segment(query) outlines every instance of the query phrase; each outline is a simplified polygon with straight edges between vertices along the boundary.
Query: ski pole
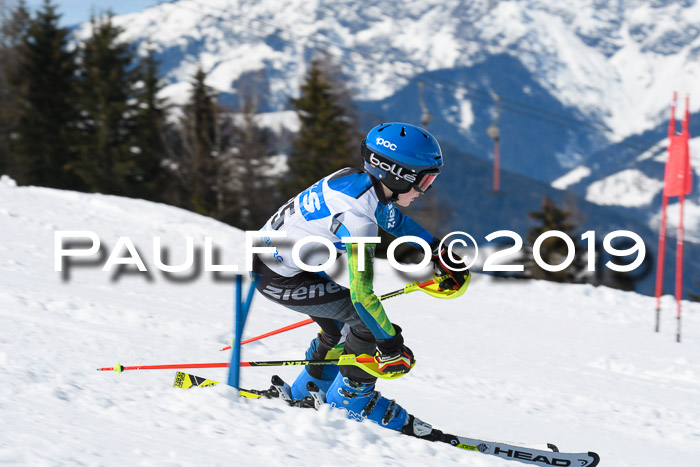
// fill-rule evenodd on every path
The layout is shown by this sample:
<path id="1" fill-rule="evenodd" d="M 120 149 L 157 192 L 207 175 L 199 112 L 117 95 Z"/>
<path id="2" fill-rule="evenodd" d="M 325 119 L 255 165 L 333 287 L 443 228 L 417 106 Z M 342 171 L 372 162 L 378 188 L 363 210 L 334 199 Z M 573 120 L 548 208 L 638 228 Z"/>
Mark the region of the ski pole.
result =
<path id="1" fill-rule="evenodd" d="M 241 342 L 242 345 L 294 329 L 313 323 L 313 319 L 307 319 L 298 322 L 248 339 Z M 420 283 L 415 282 L 408 284 L 401 289 L 377 297 L 380 301 L 400 295 L 408 293 L 433 284 L 436 282 L 433 279 Z M 230 345 L 219 350 L 223 351 L 231 349 Z"/>
<path id="2" fill-rule="evenodd" d="M 124 371 L 145 370 L 176 369 L 213 368 L 228 368 L 231 364 L 228 362 L 214 363 L 196 363 L 174 364 L 147 365 L 125 366 L 118 363 L 113 367 L 98 368 L 97 371 L 113 371 L 120 373 Z M 339 359 L 331 360 L 290 360 L 268 361 L 263 361 L 241 362 L 239 366 L 243 367 L 274 366 L 309 365 L 318 365 L 339 364 Z M 364 363 L 375 362 L 374 357 L 361 357 L 356 359 L 359 363 Z"/>
<path id="3" fill-rule="evenodd" d="M 317 365 L 351 365 L 360 367 L 369 373 L 381 378 L 390 379 L 398 377 L 401 375 L 383 373 L 378 371 L 378 364 L 375 357 L 367 355 L 356 356 L 352 354 L 341 355 L 338 359 L 324 360 L 289 360 L 267 361 L 240 362 L 240 366 L 245 367 L 282 366 Z M 108 367 L 98 368 L 97 371 L 114 371 L 119 374 L 124 371 L 143 370 L 178 369 L 207 368 L 229 368 L 230 362 L 214 363 L 197 363 L 175 364 L 124 366 L 118 362 L 114 367 Z"/>
<path id="4" fill-rule="evenodd" d="M 242 345 L 258 340 L 277 334 L 287 331 L 313 323 L 313 321 L 310 317 L 309 319 L 305 320 L 280 328 L 276 330 L 265 333 L 255 337 L 250 338 L 241 342 L 241 346 Z M 221 351 L 227 350 L 232 347 L 230 345 L 221 349 Z"/>

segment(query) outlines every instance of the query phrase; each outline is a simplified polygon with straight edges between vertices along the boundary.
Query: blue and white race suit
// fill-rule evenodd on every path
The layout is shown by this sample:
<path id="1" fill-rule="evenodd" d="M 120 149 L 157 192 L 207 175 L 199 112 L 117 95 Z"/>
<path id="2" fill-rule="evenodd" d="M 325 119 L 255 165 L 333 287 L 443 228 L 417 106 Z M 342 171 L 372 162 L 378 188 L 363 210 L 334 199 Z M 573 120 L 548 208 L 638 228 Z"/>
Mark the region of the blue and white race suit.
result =
<path id="1" fill-rule="evenodd" d="M 257 289 L 268 298 L 287 307 L 311 316 L 323 328 L 313 351 L 314 359 L 335 358 L 330 352 L 340 353 L 341 329 L 345 323 L 349 326 L 344 352 L 358 354 L 374 354 L 377 340 L 389 339 L 397 333 L 374 292 L 372 286 L 374 245 L 365 245 L 363 268 L 359 265 L 358 244 L 343 244 L 342 237 L 377 237 L 379 227 L 397 237 L 418 236 L 431 245 L 435 240 L 433 235 L 386 199 L 380 183 L 359 169 L 345 168 L 326 177 L 288 201 L 269 219 L 262 230 L 286 232 L 286 238 L 263 237 L 257 245 L 275 248 L 273 253 L 256 254 L 253 271 L 262 276 Z M 318 236 L 329 240 L 335 247 L 337 254 L 347 254 L 351 288 L 342 287 L 325 275 L 302 270 L 292 259 L 292 248 L 296 242 L 309 236 Z M 299 251 L 304 263 L 311 266 L 323 264 L 329 259 L 328 248 L 316 243 L 308 243 Z M 368 380 L 373 378 L 355 367 L 343 367 L 341 371 L 355 372 L 352 378 Z M 308 371 L 320 373 L 324 367 L 316 366 Z"/>

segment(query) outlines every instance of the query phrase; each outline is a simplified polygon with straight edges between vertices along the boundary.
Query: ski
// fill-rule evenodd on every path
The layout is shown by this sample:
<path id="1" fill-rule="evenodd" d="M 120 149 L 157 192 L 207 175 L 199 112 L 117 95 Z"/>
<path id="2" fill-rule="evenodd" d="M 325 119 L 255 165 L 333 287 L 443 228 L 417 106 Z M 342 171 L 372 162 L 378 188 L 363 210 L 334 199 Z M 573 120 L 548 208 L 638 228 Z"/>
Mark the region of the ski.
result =
<path id="1" fill-rule="evenodd" d="M 544 467 L 596 467 L 600 461 L 599 455 L 593 452 L 579 453 L 572 453 L 560 452 L 554 444 L 548 444 L 550 451 L 498 442 L 494 442 L 443 433 L 441 437 L 436 440 L 464 450 L 495 456 L 503 459 L 517 461 L 530 465 Z M 239 396 L 253 399 L 268 398 L 278 398 L 285 401 L 291 406 L 306 408 L 318 408 L 323 402 L 324 397 L 312 382 L 308 388 L 312 394 L 298 401 L 291 400 L 288 384 L 275 374 L 270 389 L 264 390 L 239 390 Z M 221 384 L 215 381 L 178 371 L 175 378 L 174 387 L 184 389 L 188 389 L 192 387 L 206 387 Z"/>
<path id="2" fill-rule="evenodd" d="M 204 387 L 218 385 L 219 383 L 215 381 L 178 371 L 176 374 L 175 380 L 173 386 L 176 388 L 187 389 L 191 387 Z"/>
<path id="3" fill-rule="evenodd" d="M 194 387 L 208 387 L 220 384 L 219 382 L 179 371 L 176 374 L 173 387 L 183 389 L 188 389 Z M 239 396 L 252 399 L 267 398 L 278 398 L 279 394 L 273 386 L 269 390 L 239 390 Z"/>
<path id="4" fill-rule="evenodd" d="M 315 399 L 309 396 L 297 401 L 291 399 L 290 387 L 278 376 L 274 375 L 272 379 L 273 384 L 266 390 L 239 389 L 238 393 L 240 397 L 251 399 L 258 399 L 262 398 L 271 399 L 280 399 L 286 402 L 291 406 L 305 408 L 316 408 Z M 220 384 L 219 382 L 179 371 L 176 374 L 173 387 L 183 389 L 188 389 L 194 387 L 208 387 Z"/>
<path id="5" fill-rule="evenodd" d="M 563 453 L 558 451 L 554 445 L 549 445 L 554 451 L 548 451 L 526 447 L 459 436 L 444 434 L 441 441 L 462 449 L 499 457 L 504 459 L 518 461 L 526 464 L 545 467 L 559 466 L 564 467 L 596 467 L 600 461 L 599 455 L 593 452 L 581 453 Z"/>

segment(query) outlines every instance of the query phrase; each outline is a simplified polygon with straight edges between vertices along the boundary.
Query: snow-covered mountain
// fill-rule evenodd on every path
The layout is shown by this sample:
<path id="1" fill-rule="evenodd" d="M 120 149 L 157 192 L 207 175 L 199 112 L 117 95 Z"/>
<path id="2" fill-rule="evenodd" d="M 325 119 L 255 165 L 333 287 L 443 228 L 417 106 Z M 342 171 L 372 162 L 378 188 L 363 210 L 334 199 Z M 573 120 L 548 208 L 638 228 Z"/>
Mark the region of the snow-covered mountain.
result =
<path id="1" fill-rule="evenodd" d="M 277 113 L 289 109 L 289 98 L 296 95 L 312 54 L 321 48 L 330 52 L 339 60 L 356 96 L 363 125 L 369 128 L 382 119 L 420 122 L 419 82 L 423 99 L 433 118 L 430 129 L 444 142 L 482 158 L 491 158 L 492 144 L 486 132 L 498 110 L 502 141 L 502 162 L 504 169 L 551 183 L 579 167 L 590 169 L 601 161 L 594 156 L 614 143 L 630 146 L 640 155 L 649 146 L 661 144 L 664 136 L 643 134 L 665 126 L 672 91 L 700 96 L 700 5 L 696 1 L 576 0 L 563 3 L 551 0 L 475 1 L 449 1 L 439 0 L 360 2 L 355 0 L 307 2 L 303 1 L 182 0 L 158 4 L 139 13 L 117 17 L 115 21 L 126 29 L 124 37 L 156 51 L 169 84 L 163 93 L 176 103 L 186 100 L 189 80 L 199 63 L 208 73 L 208 81 L 235 107 L 242 92 L 255 93 L 262 101 L 262 111 Z M 638 185 L 646 192 L 635 204 L 642 203 L 658 184 L 632 180 L 628 167 L 620 167 L 614 157 L 603 161 L 616 188 L 603 190 L 600 183 L 590 187 L 585 199 L 602 204 L 618 204 L 620 187 L 632 194 Z M 294 127 L 293 114 L 286 113 L 273 120 Z M 700 109 L 700 97 L 691 97 L 691 111 Z M 655 181 L 662 178 L 658 170 L 643 175 Z M 594 178 L 587 185 L 605 180 Z"/>
<path id="2" fill-rule="evenodd" d="M 243 264 L 243 232 L 213 220 L 175 208 L 139 200 L 34 187 L 17 187 L 5 176 L 0 181 L 0 369 L 4 382 L 0 388 L 0 463 L 11 465 L 227 465 L 264 466 L 369 465 L 513 467 L 520 464 L 402 436 L 366 422 L 358 423 L 324 407 L 320 412 L 286 407 L 276 401 L 239 401 L 226 386 L 186 391 L 171 388 L 175 371 L 95 372 L 95 368 L 115 365 L 117 360 L 126 365 L 228 361 L 229 355 L 218 350 L 231 341 L 233 285 L 204 272 L 163 275 L 154 268 L 153 237 L 159 237 L 171 254 L 166 264 L 180 264 L 185 257 L 185 237 L 191 236 L 198 249 L 209 236 L 221 251 L 221 264 Z M 422 293 L 386 301 L 388 315 L 402 326 L 407 343 L 416 354 L 417 364 L 411 373 L 397 380 L 379 382 L 379 389 L 416 415 L 442 429 L 462 435 L 541 446 L 550 441 L 566 451 L 596 450 L 603 466 L 625 467 L 694 466 L 700 453 L 700 371 L 700 304 L 683 302 L 683 343 L 676 344 L 673 298 L 664 295 L 661 334 L 653 333 L 653 298 L 587 285 L 564 285 L 535 281 L 496 280 L 476 273 L 467 293 L 457 300 L 435 300 Z M 85 258 L 66 275 L 55 271 L 54 232 L 58 230 L 91 230 L 101 239 L 101 253 Z M 309 326 L 245 345 L 242 358 L 251 360 L 300 358 L 317 329 Z M 255 295 L 244 336 L 253 336 L 305 318 Z M 135 266 L 105 272 L 101 270 L 120 237 L 130 237 L 150 273 L 138 272 Z M 246 387 L 266 388 L 273 373 L 293 381 L 297 368 L 243 368 L 241 384 Z M 374 282 L 377 292 L 395 290 L 406 282 L 380 260 Z M 227 377 L 224 369 L 196 370 L 195 374 L 221 381 Z M 341 272 L 338 280 L 347 285 L 347 277 Z"/>
<path id="3" fill-rule="evenodd" d="M 209 74 L 209 83 L 235 101 L 240 83 L 247 83 L 266 97 L 266 110 L 279 111 L 289 107 L 288 98 L 297 94 L 311 53 L 322 47 L 338 57 L 360 103 L 382 102 L 418 80 L 426 82 L 426 94 L 436 93 L 447 99 L 426 100 L 436 119 L 435 130 L 482 146 L 486 137 L 475 123 L 484 100 L 492 102 L 490 93 L 497 92 L 502 100 L 504 117 L 511 110 L 558 122 L 565 127 L 552 126 L 541 120 L 542 132 L 567 132 L 567 144 L 547 155 L 565 169 L 586 155 L 587 150 L 655 127 L 665 120 L 672 90 L 699 95 L 700 61 L 700 5 L 693 1 L 575 0 L 564 3 L 548 0 L 493 1 L 449 1 L 439 0 L 360 2 L 355 0 L 308 2 L 304 1 L 182 0 L 159 4 L 140 13 L 117 17 L 117 22 L 126 28 L 125 38 L 155 49 L 163 61 L 163 69 L 171 83 L 166 93 L 176 101 L 185 99 L 187 83 L 199 62 Z M 557 103 L 553 106 L 539 98 L 532 103 L 528 97 L 539 91 Z M 507 73 L 524 79 L 499 87 Z M 495 57 L 502 57 L 503 62 L 490 64 L 486 69 L 474 70 Z M 420 115 L 405 108 L 404 118 L 418 119 Z M 374 108 L 385 118 L 388 110 L 385 104 Z M 691 108 L 700 110 L 700 100 L 692 100 Z M 582 125 L 595 134 L 577 133 Z M 453 127 L 451 132 L 441 129 L 441 124 Z M 503 138 L 515 140 L 508 131 Z"/>
<path id="4" fill-rule="evenodd" d="M 501 53 L 517 59 L 540 85 L 566 107 L 578 109 L 582 115 L 607 126 L 620 138 L 647 130 L 665 118 L 671 90 L 693 93 L 699 91 L 700 7 L 695 1 L 605 1 L 575 0 L 563 3 L 547 0 L 493 1 L 447 1 L 439 0 L 360 2 L 353 0 L 308 2 L 300 0 L 251 2 L 240 0 L 179 0 L 152 7 L 140 13 L 119 17 L 118 22 L 127 28 L 126 38 L 150 42 L 165 60 L 164 68 L 173 84 L 184 85 L 199 61 L 210 74 L 210 83 L 223 92 L 233 92 L 232 84 L 247 74 L 263 71 L 271 109 L 278 110 L 287 106 L 287 98 L 296 94 L 311 51 L 322 46 L 342 56 L 345 69 L 359 100 L 382 100 L 395 94 L 420 73 L 473 66 Z M 465 132 L 470 126 L 468 109 L 463 109 L 459 123 Z M 466 86 L 490 91 L 488 82 L 462 82 Z M 434 108 L 432 112 L 449 115 L 451 108 Z M 461 103 L 468 106 L 467 96 L 457 96 Z M 700 102 L 694 102 L 692 109 L 700 109 Z M 514 89 L 511 98 L 524 89 Z M 171 95 L 182 95 L 173 89 Z"/>

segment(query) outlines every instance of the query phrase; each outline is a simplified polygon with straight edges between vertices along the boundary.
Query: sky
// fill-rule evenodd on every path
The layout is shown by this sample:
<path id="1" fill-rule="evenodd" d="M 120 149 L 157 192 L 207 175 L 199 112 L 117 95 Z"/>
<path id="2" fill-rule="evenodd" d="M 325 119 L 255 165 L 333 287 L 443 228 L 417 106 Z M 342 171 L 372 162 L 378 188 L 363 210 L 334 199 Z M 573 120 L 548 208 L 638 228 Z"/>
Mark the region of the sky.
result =
<path id="1" fill-rule="evenodd" d="M 155 4 L 163 2 L 160 0 L 111 0 L 106 1 L 90 0 L 53 0 L 53 3 L 58 5 L 58 12 L 63 15 L 61 21 L 63 26 L 71 26 L 89 20 L 93 9 L 98 12 L 104 10 L 110 9 L 117 15 L 137 12 Z M 43 3 L 43 0 L 27 0 L 27 4 L 31 9 L 35 9 Z"/>

